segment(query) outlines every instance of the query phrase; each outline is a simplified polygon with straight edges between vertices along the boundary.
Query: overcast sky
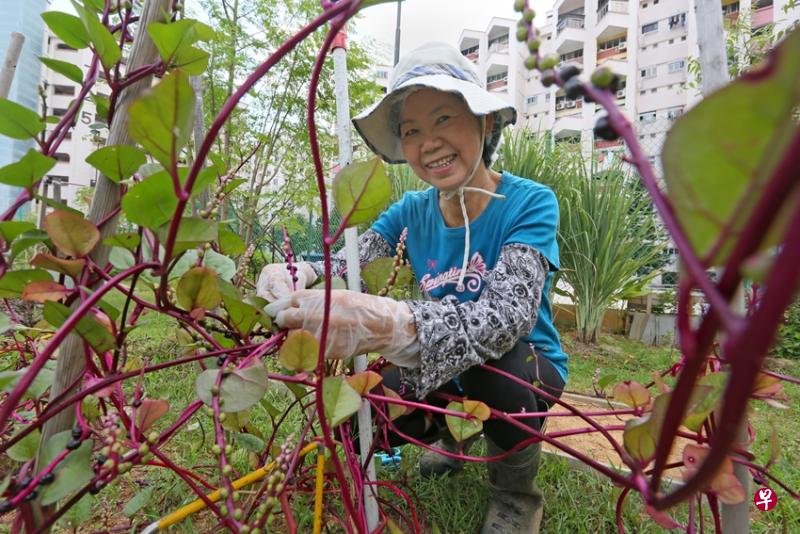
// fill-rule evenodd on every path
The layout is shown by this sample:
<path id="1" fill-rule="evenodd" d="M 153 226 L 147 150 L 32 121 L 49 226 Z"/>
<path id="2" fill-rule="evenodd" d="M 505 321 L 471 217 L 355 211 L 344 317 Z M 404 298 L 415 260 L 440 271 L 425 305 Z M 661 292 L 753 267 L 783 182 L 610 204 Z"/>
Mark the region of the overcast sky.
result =
<path id="1" fill-rule="evenodd" d="M 494 16 L 510 18 L 517 18 L 517 14 L 513 11 L 513 0 L 404 0 L 402 5 L 401 28 L 401 54 L 413 49 L 429 41 L 440 41 L 455 44 L 462 29 L 485 30 L 490 19 Z M 361 18 L 350 28 L 360 36 L 374 40 L 385 57 L 381 61 L 391 61 L 394 47 L 397 5 L 394 1 L 365 9 Z M 530 0 L 530 4 L 537 12 L 537 23 L 543 22 L 545 10 L 552 6 L 555 0 Z M 53 10 L 73 11 L 68 0 L 53 0 L 51 6 Z M 196 0 L 188 0 L 188 7 L 199 9 Z"/>

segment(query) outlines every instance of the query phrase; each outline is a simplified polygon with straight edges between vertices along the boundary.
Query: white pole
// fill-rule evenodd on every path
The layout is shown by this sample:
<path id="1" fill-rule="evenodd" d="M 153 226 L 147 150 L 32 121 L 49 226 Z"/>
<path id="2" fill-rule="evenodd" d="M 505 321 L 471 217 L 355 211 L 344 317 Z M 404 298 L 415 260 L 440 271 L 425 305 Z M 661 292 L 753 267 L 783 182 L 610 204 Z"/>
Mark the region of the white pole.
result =
<path id="1" fill-rule="evenodd" d="M 701 69 L 701 87 L 704 98 L 726 84 L 729 80 L 722 11 L 719 0 L 696 0 L 695 11 Z M 745 490 L 745 499 L 743 503 L 732 505 L 721 504 L 721 517 L 723 531 L 727 534 L 746 534 L 750 533 L 749 520 L 750 475 L 746 467 L 734 463 L 734 474 Z M 732 310 L 743 316 L 745 312 L 744 295 L 741 285 L 731 303 Z M 738 435 L 738 442 L 746 439 L 746 422 L 742 423 Z"/>
<path id="2" fill-rule="evenodd" d="M 337 130 L 339 145 L 339 163 L 342 168 L 352 162 L 352 149 L 346 57 L 345 31 L 342 29 L 333 45 L 333 54 L 335 82 L 335 91 L 337 115 Z M 356 228 L 349 228 L 344 231 L 348 289 L 360 291 L 361 285 L 358 246 L 358 233 Z M 364 399 L 358 413 L 359 441 L 361 458 L 369 457 L 372 440 L 372 422 L 370 404 Z M 364 496 L 364 503 L 369 531 L 377 530 L 379 519 L 375 486 L 368 486 Z M 356 372 L 361 372 L 367 369 L 367 355 L 357 355 L 354 362 Z M 371 460 L 366 467 L 366 476 L 368 481 L 376 481 L 375 462 Z"/>
<path id="3" fill-rule="evenodd" d="M 8 98 L 10 91 L 16 68 L 25 39 L 23 34 L 16 32 L 12 32 L 9 40 L 9 44 L 0 75 L 0 98 Z"/>

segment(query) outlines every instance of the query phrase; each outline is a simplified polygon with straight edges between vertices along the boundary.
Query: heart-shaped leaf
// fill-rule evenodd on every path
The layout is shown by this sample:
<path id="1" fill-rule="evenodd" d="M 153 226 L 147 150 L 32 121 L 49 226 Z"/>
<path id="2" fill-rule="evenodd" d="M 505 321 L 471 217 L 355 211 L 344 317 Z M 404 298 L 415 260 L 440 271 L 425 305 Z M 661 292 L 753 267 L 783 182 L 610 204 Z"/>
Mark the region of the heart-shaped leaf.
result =
<path id="1" fill-rule="evenodd" d="M 95 13 L 72 0 L 72 4 L 79 16 L 82 22 L 95 51 L 100 58 L 102 65 L 107 69 L 111 69 L 115 64 L 121 60 L 122 54 L 120 48 L 115 39 L 106 26 L 102 24 Z"/>
<path id="2" fill-rule="evenodd" d="M 0 98 L 0 134 L 16 139 L 25 140 L 34 138 L 44 129 L 45 125 L 35 112 L 23 106 L 5 98 Z"/>
<path id="3" fill-rule="evenodd" d="M 217 221 L 200 218 L 189 217 L 185 217 L 181 219 L 176 236 L 173 254 L 177 255 L 191 248 L 195 248 L 204 243 L 216 241 L 218 234 L 218 225 Z M 167 222 L 159 228 L 157 232 L 162 243 L 166 243 L 171 222 Z"/>
<path id="4" fill-rule="evenodd" d="M 292 330 L 287 336 L 279 351 L 279 362 L 286 368 L 293 371 L 312 371 L 316 369 L 320 346 L 318 340 L 310 332 L 303 330 Z"/>
<path id="5" fill-rule="evenodd" d="M 0 298 L 9 298 L 20 297 L 25 287 L 30 283 L 34 281 L 52 281 L 51 275 L 43 270 L 35 269 L 33 270 L 21 270 L 5 272 L 0 279 Z"/>
<path id="6" fill-rule="evenodd" d="M 746 74 L 702 101 L 679 119 L 669 132 L 663 151 L 664 172 L 670 199 L 682 228 L 686 232 L 694 250 L 702 258 L 708 257 L 712 265 L 723 264 L 737 242 L 796 129 L 796 109 L 800 102 L 797 80 L 800 76 L 800 32 L 794 31 L 770 55 L 766 66 Z M 798 203 L 797 197 L 787 202 L 761 244 L 762 250 L 776 244 Z M 739 105 L 743 102 L 757 102 L 758 105 Z"/>
<path id="7" fill-rule="evenodd" d="M 144 508 L 151 501 L 153 487 L 147 487 L 128 500 L 123 509 L 123 514 L 127 517 L 131 517 Z"/>
<path id="8" fill-rule="evenodd" d="M 246 450 L 257 453 L 263 452 L 266 446 L 263 440 L 249 433 L 238 433 L 233 437 L 239 445 Z"/>
<path id="9" fill-rule="evenodd" d="M 649 391 L 636 381 L 624 381 L 614 386 L 612 393 L 614 399 L 629 406 L 636 408 L 646 406 L 651 398 Z"/>
<path id="10" fill-rule="evenodd" d="M 719 403 L 721 397 L 728 377 L 727 373 L 717 372 L 705 376 L 700 380 L 693 390 L 687 410 L 687 415 L 683 423 L 683 425 L 692 430 L 699 431 L 703 423 L 710 413 L 714 411 Z"/>
<path id="11" fill-rule="evenodd" d="M 466 400 L 463 402 L 450 402 L 447 406 L 448 410 L 463 413 L 473 418 L 466 418 L 450 415 L 445 416 L 446 423 L 451 434 L 456 440 L 460 442 L 480 433 L 483 429 L 483 421 L 487 420 L 490 416 L 490 411 L 487 405 L 480 401 Z"/>
<path id="12" fill-rule="evenodd" d="M 40 437 L 40 430 L 35 430 L 29 433 L 14 445 L 7 450 L 8 457 L 17 462 L 25 462 L 34 458 L 38 449 Z"/>
<path id="13" fill-rule="evenodd" d="M 178 205 L 178 200 L 175 195 L 172 180 L 167 172 L 159 172 L 145 179 L 128 190 L 121 202 L 122 209 L 126 216 L 132 223 L 155 230 L 163 224 L 171 220 Z"/>
<path id="14" fill-rule="evenodd" d="M 243 369 L 236 369 L 223 376 L 221 383 L 219 396 L 223 403 L 220 409 L 224 412 L 240 412 L 258 403 L 265 394 L 268 388 L 268 374 L 266 368 L 258 363 Z M 216 369 L 209 369 L 197 376 L 195 386 L 198 396 L 205 404 L 210 406 L 212 401 L 212 391 L 220 371 Z"/>
<path id="15" fill-rule="evenodd" d="M 57 60 L 52 58 L 40 57 L 40 61 L 51 70 L 64 76 L 70 80 L 79 84 L 83 84 L 83 73 L 77 65 L 65 61 Z"/>
<path id="16" fill-rule="evenodd" d="M 371 390 L 376 386 L 382 382 L 382 375 L 370 370 L 358 373 L 346 377 L 346 379 L 350 385 L 359 395 L 363 395 Z"/>
<path id="17" fill-rule="evenodd" d="M 730 505 L 741 503 L 746 497 L 746 493 L 742 485 L 735 475 L 733 461 L 727 456 L 707 487 L 716 494 L 723 503 Z M 689 443 L 685 446 L 683 452 L 683 460 L 685 468 L 683 476 L 685 481 L 693 476 L 704 461 L 710 451 L 710 448 Z"/>
<path id="18" fill-rule="evenodd" d="M 205 71 L 209 57 L 208 53 L 192 46 L 197 40 L 207 40 L 213 38 L 214 32 L 209 26 L 191 19 L 184 19 L 171 23 L 151 23 L 148 27 L 148 31 L 166 65 L 171 65 L 175 68 L 180 68 L 191 75 L 199 75 Z"/>
<path id="19" fill-rule="evenodd" d="M 385 171 L 385 167 L 379 156 L 368 161 L 351 163 L 339 171 L 332 183 L 334 202 L 336 207 L 343 219 L 347 219 L 346 226 L 351 227 L 373 220 L 387 205 L 391 199 L 392 189 L 391 181 Z"/>
<path id="20" fill-rule="evenodd" d="M 187 142 L 191 131 L 194 112 L 195 96 L 186 74 L 180 70 L 175 70 L 164 76 L 159 84 L 148 93 L 132 104 L 129 111 L 129 133 L 138 142 L 159 162 L 166 168 L 171 168 L 174 162 Z"/>
<path id="21" fill-rule="evenodd" d="M 5 166 L 0 169 L 0 183 L 23 188 L 29 189 L 56 165 L 56 159 L 45 156 L 31 148 L 20 161 Z"/>
<path id="22" fill-rule="evenodd" d="M 348 384 L 343 375 L 323 378 L 323 397 L 325 417 L 332 427 L 336 427 L 358 411 L 362 400 L 360 395 Z"/>
<path id="23" fill-rule="evenodd" d="M 262 310 L 245 303 L 237 296 L 223 294 L 223 303 L 228 313 L 229 319 L 232 325 L 238 332 L 244 336 L 249 335 L 257 324 L 262 324 L 265 319 L 269 320 L 266 315 Z"/>
<path id="24" fill-rule="evenodd" d="M 86 263 L 86 259 L 64 259 L 45 253 L 39 253 L 30 262 L 32 266 L 39 267 L 47 270 L 54 271 L 76 278 L 81 274 Z"/>
<path id="25" fill-rule="evenodd" d="M 81 20 L 77 17 L 67 13 L 55 11 L 46 11 L 40 15 L 52 32 L 69 46 L 76 49 L 80 49 L 88 47 L 90 42 L 88 34 Z"/>
<path id="26" fill-rule="evenodd" d="M 156 399 L 143 399 L 141 404 L 137 411 L 137 425 L 140 432 L 144 434 L 152 427 L 155 422 L 169 411 L 169 404 L 166 400 Z"/>
<path id="27" fill-rule="evenodd" d="M 21 221 L 4 221 L 0 223 L 0 235 L 7 244 L 12 242 L 16 237 L 25 232 L 36 229 L 36 226 L 32 223 Z"/>
<path id="28" fill-rule="evenodd" d="M 142 165 L 146 163 L 146 156 L 137 148 L 125 144 L 119 145 L 106 146 L 93 152 L 86 158 L 86 162 L 98 170 L 104 175 L 116 183 L 128 178 L 134 174 Z"/>
<path id="29" fill-rule="evenodd" d="M 386 402 L 390 420 L 394 420 L 400 416 L 407 415 L 414 411 L 414 408 L 404 406 L 396 403 Z M 390 388 L 382 384 L 383 395 L 393 399 L 402 400 L 402 397 L 396 392 Z"/>
<path id="30" fill-rule="evenodd" d="M 87 439 L 75 450 L 71 451 L 65 459 L 59 463 L 55 470 L 55 480 L 50 484 L 41 488 L 40 496 L 42 505 L 47 506 L 80 489 L 94 478 L 94 473 L 91 466 L 92 441 Z M 65 450 L 67 442 L 71 439 L 70 430 L 54 434 L 44 446 L 42 465 L 49 465 L 61 451 Z"/>
<path id="31" fill-rule="evenodd" d="M 218 234 L 218 242 L 222 253 L 230 257 L 235 257 L 245 253 L 245 245 L 241 238 L 235 233 L 229 230 L 224 224 L 220 223 Z"/>
<path id="32" fill-rule="evenodd" d="M 366 285 L 370 294 L 377 295 L 386 285 L 391 276 L 394 274 L 394 258 L 385 257 L 374 260 L 362 268 L 361 276 Z M 409 266 L 399 266 L 394 286 L 403 286 L 407 285 L 411 282 L 413 275 Z"/>
<path id="33" fill-rule="evenodd" d="M 101 325 L 95 317 L 88 315 L 84 315 L 78 322 L 75 329 L 80 336 L 99 352 L 102 353 L 112 349 L 116 346 L 116 340 L 106 326 Z M 74 312 L 64 305 L 53 301 L 49 301 L 45 303 L 43 314 L 45 320 L 55 327 L 60 327 L 71 315 Z"/>
<path id="34" fill-rule="evenodd" d="M 202 308 L 206 310 L 213 310 L 220 304 L 221 296 L 217 283 L 217 273 L 210 269 L 203 267 L 194 267 L 183 274 L 178 283 L 177 290 L 177 296 L 180 306 L 185 310 L 190 311 L 198 308 Z"/>
<path id="35" fill-rule="evenodd" d="M 122 247 L 134 253 L 140 242 L 140 236 L 136 233 L 130 232 L 128 233 L 122 233 L 109 236 L 103 240 L 103 243 L 112 247 Z"/>
<path id="36" fill-rule="evenodd" d="M 625 428 L 623 432 L 623 445 L 626 451 L 634 458 L 641 461 L 649 461 L 655 453 L 657 440 L 662 426 L 669 400 L 670 393 L 664 393 L 655 398 L 652 410 L 648 415 L 626 421 Z"/>
<path id="37" fill-rule="evenodd" d="M 49 301 L 59 301 L 66 297 L 67 289 L 62 285 L 52 281 L 35 281 L 28 284 L 22 292 L 22 299 L 26 301 L 37 302 L 41 303 Z"/>
<path id="38" fill-rule="evenodd" d="M 62 211 L 54 211 L 46 216 L 44 220 L 44 228 L 56 247 L 64 254 L 78 258 L 88 255 L 100 240 L 100 233 L 97 227 L 91 222 L 70 212 Z"/>

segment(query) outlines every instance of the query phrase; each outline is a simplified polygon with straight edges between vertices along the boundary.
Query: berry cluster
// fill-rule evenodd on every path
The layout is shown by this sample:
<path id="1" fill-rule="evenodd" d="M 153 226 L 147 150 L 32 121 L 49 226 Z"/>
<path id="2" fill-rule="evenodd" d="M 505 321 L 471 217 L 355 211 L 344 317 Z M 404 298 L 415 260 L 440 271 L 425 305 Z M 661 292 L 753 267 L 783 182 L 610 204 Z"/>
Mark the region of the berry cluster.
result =
<path id="1" fill-rule="evenodd" d="M 385 285 L 378 293 L 379 296 L 386 296 L 396 283 L 398 275 L 402 267 L 408 265 L 408 260 L 404 258 L 405 248 L 406 248 L 405 243 L 408 231 L 405 227 L 399 238 L 396 248 L 396 253 L 393 259 L 393 266 L 389 277 Z"/>

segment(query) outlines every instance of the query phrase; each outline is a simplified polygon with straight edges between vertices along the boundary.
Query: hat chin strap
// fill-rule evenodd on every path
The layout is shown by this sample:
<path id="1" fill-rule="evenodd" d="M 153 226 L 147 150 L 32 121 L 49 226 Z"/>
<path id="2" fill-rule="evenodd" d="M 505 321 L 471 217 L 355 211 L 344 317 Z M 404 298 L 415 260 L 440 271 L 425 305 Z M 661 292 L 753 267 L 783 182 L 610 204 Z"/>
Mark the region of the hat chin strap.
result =
<path id="1" fill-rule="evenodd" d="M 505 196 L 482 188 L 467 186 L 473 180 L 483 158 L 483 151 L 485 140 L 485 127 L 486 121 L 485 116 L 481 118 L 481 135 L 480 148 L 477 161 L 476 161 L 468 178 L 463 184 L 454 190 L 440 193 L 446 200 L 450 200 L 456 195 L 458 195 L 462 214 L 465 224 L 465 234 L 464 251 L 460 275 L 456 287 L 457 291 L 463 292 L 465 288 L 463 283 L 466 273 L 469 260 L 470 244 L 470 225 L 464 199 L 464 192 L 468 191 L 485 194 L 493 198 L 505 199 Z"/>

